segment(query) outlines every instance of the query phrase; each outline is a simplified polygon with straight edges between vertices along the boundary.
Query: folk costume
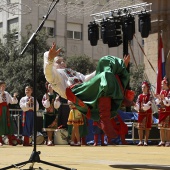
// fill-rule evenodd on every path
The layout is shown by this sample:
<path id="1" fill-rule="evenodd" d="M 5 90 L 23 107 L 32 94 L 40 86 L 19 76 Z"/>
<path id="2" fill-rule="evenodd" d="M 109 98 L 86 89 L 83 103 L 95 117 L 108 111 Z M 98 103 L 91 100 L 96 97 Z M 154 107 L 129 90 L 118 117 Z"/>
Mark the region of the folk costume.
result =
<path id="1" fill-rule="evenodd" d="M 47 80 L 52 86 L 54 90 L 58 93 L 64 98 L 69 100 L 73 102 L 77 109 L 86 116 L 86 117 L 95 121 L 99 121 L 99 125 L 108 137 L 112 138 L 116 137 L 115 131 L 111 125 L 110 118 L 116 115 L 118 109 L 119 109 L 124 98 L 124 95 L 116 78 L 116 75 L 118 75 L 121 81 L 123 88 L 125 89 L 128 83 L 129 79 L 129 74 L 123 61 L 123 60 L 113 56 L 105 56 L 100 59 L 97 67 L 96 71 L 89 75 L 84 76 L 83 74 L 79 73 L 67 68 L 63 69 L 56 69 L 53 65 L 53 61 L 48 60 L 48 51 L 44 55 L 44 73 Z"/>
<path id="2" fill-rule="evenodd" d="M 29 141 L 29 137 L 33 134 L 34 120 L 34 97 L 30 96 L 32 97 L 25 96 L 20 99 L 20 107 L 23 111 L 22 116 L 22 136 L 24 137 L 24 141 L 23 146 L 30 146 Z M 40 110 L 39 109 L 39 104 L 40 103 L 36 102 L 36 111 Z M 27 103 L 31 97 L 32 101 L 29 105 Z"/>
<path id="3" fill-rule="evenodd" d="M 139 141 L 138 146 L 145 146 L 149 145 L 147 143 L 149 135 L 152 125 L 152 98 L 150 94 L 150 84 L 146 81 L 145 80 L 142 84 L 142 89 L 143 93 L 139 95 L 136 103 L 134 108 L 138 113 L 138 123 L 137 125 L 139 137 Z M 143 137 L 143 132 L 145 129 L 145 134 L 144 145 L 142 141 Z"/>
<path id="4" fill-rule="evenodd" d="M 164 78 L 161 83 L 162 85 L 162 91 L 160 93 L 160 97 L 155 100 L 156 104 L 157 106 L 158 104 L 158 108 L 159 120 L 158 127 L 160 130 L 160 134 L 161 142 L 157 145 L 160 146 L 165 146 L 170 147 L 170 91 L 168 79 Z"/>
<path id="5" fill-rule="evenodd" d="M 164 96 L 164 100 L 161 101 L 160 99 L 156 99 L 156 104 L 160 106 L 157 107 L 159 107 L 158 111 L 159 115 L 159 120 L 158 127 L 161 128 L 166 129 L 170 129 L 170 89 L 166 90 L 163 90 L 160 92 L 161 93 L 159 94 Z"/>
<path id="6" fill-rule="evenodd" d="M 3 94 L 0 94 L 0 140 L 1 146 L 3 142 L 2 139 L 2 135 L 7 135 L 9 140 L 9 145 L 14 145 L 12 141 L 14 137 L 14 123 L 10 114 L 9 109 L 9 104 L 17 104 L 18 102 L 17 98 L 15 98 L 11 97 L 11 95 L 7 92 L 5 90 Z"/>
<path id="7" fill-rule="evenodd" d="M 76 108 L 72 108 L 74 109 L 71 109 L 69 115 L 67 124 L 70 125 L 79 125 L 79 126 L 84 124 L 83 117 L 82 113 L 78 110 Z"/>
<path id="8" fill-rule="evenodd" d="M 60 106 L 61 103 L 59 101 L 55 101 L 56 96 L 53 92 L 53 94 L 47 93 L 45 94 L 44 95 L 42 101 L 42 103 L 45 108 L 45 112 L 43 116 L 44 116 L 43 119 L 44 120 L 43 123 L 43 128 L 47 129 L 45 130 L 47 131 L 52 129 L 56 129 L 57 128 L 57 124 L 55 124 L 55 126 L 49 128 L 49 124 L 50 126 L 54 121 L 55 120 L 57 121 L 58 114 L 58 110 L 57 110 Z"/>
<path id="9" fill-rule="evenodd" d="M 114 116 L 116 117 L 111 118 L 111 122 L 118 135 L 119 137 L 120 135 L 122 145 L 126 145 L 127 143 L 125 140 L 125 136 L 128 132 L 128 126 L 127 126 L 119 115 Z"/>
<path id="10" fill-rule="evenodd" d="M 138 126 L 137 124 L 138 129 L 151 129 L 152 123 L 152 107 L 151 109 L 152 103 L 152 99 L 150 95 L 151 94 L 140 94 L 138 97 L 136 105 L 138 105 L 134 108 L 138 111 Z"/>

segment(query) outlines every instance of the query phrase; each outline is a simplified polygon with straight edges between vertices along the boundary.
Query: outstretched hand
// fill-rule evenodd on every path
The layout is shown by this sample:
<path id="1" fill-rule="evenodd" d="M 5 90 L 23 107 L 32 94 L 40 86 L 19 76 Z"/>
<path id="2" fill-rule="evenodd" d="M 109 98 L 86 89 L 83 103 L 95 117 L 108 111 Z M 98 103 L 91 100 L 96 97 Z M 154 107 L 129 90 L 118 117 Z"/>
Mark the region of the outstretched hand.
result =
<path id="1" fill-rule="evenodd" d="M 126 67 L 127 67 L 130 61 L 130 55 L 128 54 L 129 55 L 125 55 L 123 59 Z"/>
<path id="2" fill-rule="evenodd" d="M 57 56 L 58 56 L 61 50 L 61 49 L 60 47 L 57 51 L 56 48 L 56 44 L 53 42 L 52 46 L 49 51 L 48 58 L 48 60 L 52 60 Z"/>

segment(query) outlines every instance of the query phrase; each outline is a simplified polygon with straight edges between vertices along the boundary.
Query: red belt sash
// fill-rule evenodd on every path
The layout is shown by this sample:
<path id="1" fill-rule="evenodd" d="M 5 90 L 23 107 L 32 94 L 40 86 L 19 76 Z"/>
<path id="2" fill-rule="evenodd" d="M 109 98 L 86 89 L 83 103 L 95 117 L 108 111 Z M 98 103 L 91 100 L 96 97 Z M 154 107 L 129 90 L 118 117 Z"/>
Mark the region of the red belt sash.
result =
<path id="1" fill-rule="evenodd" d="M 7 103 L 6 102 L 2 102 L 1 104 L 0 102 L 0 118 L 2 115 L 3 106 L 4 107 L 8 108 L 7 109 L 6 115 L 7 119 L 7 126 L 10 126 L 10 116 L 9 107 Z"/>
<path id="2" fill-rule="evenodd" d="M 23 112 L 22 117 L 22 125 L 24 128 L 25 124 L 26 116 L 26 112 L 30 112 L 34 110 L 29 109 L 31 110 L 29 110 L 25 112 Z"/>

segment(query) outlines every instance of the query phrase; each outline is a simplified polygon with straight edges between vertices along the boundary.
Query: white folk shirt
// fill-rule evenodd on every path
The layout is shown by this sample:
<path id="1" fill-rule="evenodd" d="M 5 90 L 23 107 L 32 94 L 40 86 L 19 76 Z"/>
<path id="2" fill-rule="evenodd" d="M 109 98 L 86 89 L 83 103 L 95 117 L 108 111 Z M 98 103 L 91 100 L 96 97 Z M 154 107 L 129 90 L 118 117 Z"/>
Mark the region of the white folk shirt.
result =
<path id="1" fill-rule="evenodd" d="M 34 102 L 34 98 L 32 97 L 31 97 L 33 101 L 33 104 L 32 105 L 28 105 L 27 103 L 29 99 L 29 97 L 25 96 L 26 97 L 22 97 L 20 101 L 20 108 L 25 112 L 29 110 L 34 110 L 34 104 L 33 106 Z M 36 100 L 36 111 L 40 110 L 39 109 L 39 104 Z"/>
<path id="2" fill-rule="evenodd" d="M 66 92 L 66 88 L 70 86 L 71 85 L 73 85 L 71 80 L 74 78 L 77 79 L 81 80 L 82 82 L 90 80 L 94 76 L 96 72 L 95 71 L 92 73 L 86 76 L 78 72 L 76 72 L 70 69 L 68 70 L 71 71 L 73 74 L 74 72 L 74 77 L 69 77 L 65 72 L 66 69 L 57 69 L 54 67 L 54 63 L 50 61 L 48 61 L 48 52 L 45 52 L 44 55 L 44 72 L 46 80 L 52 85 L 53 90 L 57 92 L 61 97 L 67 99 L 65 92 Z"/>
<path id="3" fill-rule="evenodd" d="M 18 102 L 17 98 L 13 98 L 7 91 L 4 91 L 5 97 L 5 98 L 1 95 L 3 94 L 0 94 L 0 103 L 4 102 L 8 103 L 7 104 L 11 103 L 9 104 L 17 104 Z M 5 99 L 5 101 L 3 100 Z"/>

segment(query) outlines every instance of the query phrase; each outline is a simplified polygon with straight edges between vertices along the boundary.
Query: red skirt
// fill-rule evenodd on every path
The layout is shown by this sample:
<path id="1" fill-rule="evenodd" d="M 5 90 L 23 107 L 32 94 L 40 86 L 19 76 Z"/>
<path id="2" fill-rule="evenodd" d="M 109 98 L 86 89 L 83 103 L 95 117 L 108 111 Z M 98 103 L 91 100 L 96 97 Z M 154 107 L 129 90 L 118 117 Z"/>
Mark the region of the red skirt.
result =
<path id="1" fill-rule="evenodd" d="M 138 112 L 138 123 L 137 128 L 140 129 L 147 129 L 145 128 L 150 129 L 151 129 L 152 125 L 152 112 L 149 111 L 151 110 L 143 112 Z"/>

